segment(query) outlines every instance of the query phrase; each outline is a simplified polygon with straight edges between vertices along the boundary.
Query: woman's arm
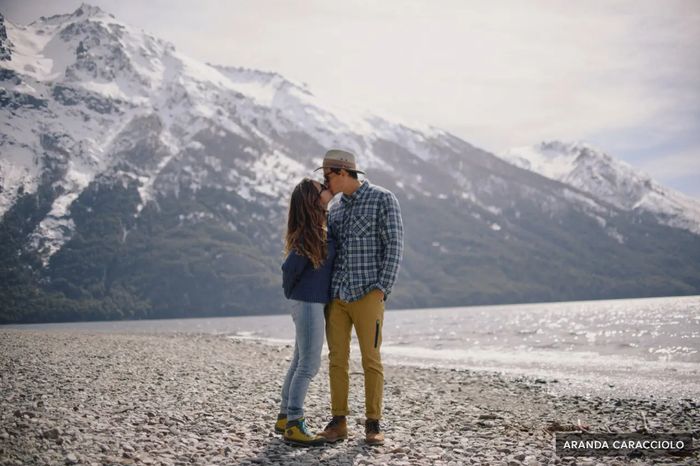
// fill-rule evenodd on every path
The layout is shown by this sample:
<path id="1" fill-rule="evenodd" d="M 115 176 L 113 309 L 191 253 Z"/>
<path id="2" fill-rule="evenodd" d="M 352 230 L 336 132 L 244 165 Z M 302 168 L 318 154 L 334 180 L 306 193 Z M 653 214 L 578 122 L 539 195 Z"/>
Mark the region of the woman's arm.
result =
<path id="1" fill-rule="evenodd" d="M 304 256 L 298 254 L 294 251 L 291 251 L 282 265 L 283 277 L 283 285 L 285 297 L 289 298 L 294 288 L 300 279 L 302 274 L 309 262 L 309 259 Z"/>

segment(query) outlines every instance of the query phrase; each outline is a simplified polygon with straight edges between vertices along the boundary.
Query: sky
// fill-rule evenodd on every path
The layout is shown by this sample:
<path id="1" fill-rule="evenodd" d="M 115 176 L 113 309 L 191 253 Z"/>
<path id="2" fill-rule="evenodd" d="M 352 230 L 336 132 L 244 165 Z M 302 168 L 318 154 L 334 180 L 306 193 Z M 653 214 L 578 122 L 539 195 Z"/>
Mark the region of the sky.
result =
<path id="1" fill-rule="evenodd" d="M 307 84 L 313 93 L 338 105 L 363 108 L 411 124 L 440 127 L 485 150 L 499 154 L 511 148 L 552 140 L 585 142 L 625 161 L 665 185 L 700 199 L 700 0 L 588 0 L 584 2 L 544 0 L 341 0 L 166 0 L 90 0 L 120 20 L 173 43 L 178 50 L 194 58 L 211 63 L 275 71 L 296 82 Z M 24 25 L 39 17 L 71 12 L 80 7 L 81 0 L 0 0 L 0 11 L 11 21 Z"/>

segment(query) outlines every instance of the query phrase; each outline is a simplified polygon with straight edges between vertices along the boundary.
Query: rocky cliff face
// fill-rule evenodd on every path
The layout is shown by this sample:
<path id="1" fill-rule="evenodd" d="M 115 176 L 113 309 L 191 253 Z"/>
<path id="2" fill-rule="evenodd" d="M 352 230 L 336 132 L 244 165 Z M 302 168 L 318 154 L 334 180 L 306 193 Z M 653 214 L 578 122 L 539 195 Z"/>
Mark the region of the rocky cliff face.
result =
<path id="1" fill-rule="evenodd" d="M 0 215 L 2 301 L 5 321 L 209 315 L 285 312 L 279 269 L 288 196 L 293 185 L 317 167 L 326 148 L 339 146 L 356 152 L 371 181 L 395 192 L 401 204 L 406 228 L 406 251 L 400 277 L 389 304 L 395 308 L 698 293 L 700 289 L 700 237 L 642 209 L 629 209 L 568 179 L 553 179 L 507 162 L 437 128 L 415 128 L 369 113 L 352 113 L 326 104 L 305 87 L 274 73 L 204 64 L 178 53 L 172 45 L 133 28 L 97 8 L 85 4 L 71 14 L 42 18 L 24 27 L 6 21 L 8 60 L 0 61 Z"/>

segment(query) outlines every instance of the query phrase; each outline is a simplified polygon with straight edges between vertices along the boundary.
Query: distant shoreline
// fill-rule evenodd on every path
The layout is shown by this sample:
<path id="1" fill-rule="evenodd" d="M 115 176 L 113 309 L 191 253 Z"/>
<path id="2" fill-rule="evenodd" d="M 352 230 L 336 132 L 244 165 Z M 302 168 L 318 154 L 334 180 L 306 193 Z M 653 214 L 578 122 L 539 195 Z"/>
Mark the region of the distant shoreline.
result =
<path id="1" fill-rule="evenodd" d="M 362 443 L 363 397 L 361 369 L 357 361 L 351 362 L 350 439 L 344 443 L 315 450 L 291 449 L 271 432 L 277 412 L 281 382 L 292 350 L 288 345 L 271 346 L 254 341 L 241 341 L 214 335 L 93 333 L 65 331 L 43 332 L 0 328 L 0 393 L 0 449 L 8 464 L 125 463 L 156 464 L 192 463 L 199 464 L 294 464 L 308 462 L 351 464 L 363 460 L 371 464 L 493 463 L 504 461 L 514 464 L 554 464 L 551 429 L 588 425 L 592 431 L 632 432 L 646 425 L 651 432 L 676 432 L 697 429 L 700 419 L 697 400 L 664 400 L 553 395 L 540 380 L 475 371 L 386 365 L 384 424 L 388 439 L 386 446 L 370 449 Z M 326 364 L 311 385 L 305 413 L 313 429 L 321 429 L 328 417 L 328 386 Z M 675 464 L 695 464 L 698 460 L 697 450 L 694 457 L 672 459 Z M 605 464 L 628 464 L 624 459 L 610 460 Z"/>

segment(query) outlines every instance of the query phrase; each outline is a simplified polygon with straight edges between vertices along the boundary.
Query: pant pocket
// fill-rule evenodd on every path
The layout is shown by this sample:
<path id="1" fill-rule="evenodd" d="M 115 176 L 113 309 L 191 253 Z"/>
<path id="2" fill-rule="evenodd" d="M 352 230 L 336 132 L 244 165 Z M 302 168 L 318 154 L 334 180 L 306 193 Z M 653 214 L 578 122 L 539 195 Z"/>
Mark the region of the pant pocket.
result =
<path id="1" fill-rule="evenodd" d="M 375 329 L 374 344 L 374 348 L 377 348 L 378 344 L 380 328 L 380 321 L 378 318 L 376 321 Z"/>

